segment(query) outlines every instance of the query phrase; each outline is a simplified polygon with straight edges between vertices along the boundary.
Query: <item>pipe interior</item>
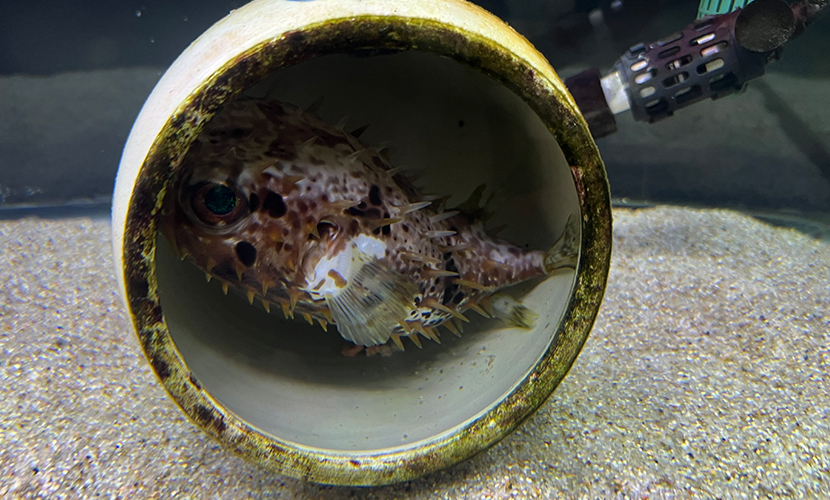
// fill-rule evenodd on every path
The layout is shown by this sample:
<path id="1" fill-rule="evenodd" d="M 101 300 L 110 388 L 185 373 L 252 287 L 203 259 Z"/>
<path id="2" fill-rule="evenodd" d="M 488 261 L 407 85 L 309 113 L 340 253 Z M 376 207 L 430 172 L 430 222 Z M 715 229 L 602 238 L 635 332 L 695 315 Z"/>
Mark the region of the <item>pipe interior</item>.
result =
<path id="1" fill-rule="evenodd" d="M 269 314 L 256 302 L 252 307 L 242 293 L 223 294 L 216 280 L 206 284 L 204 274 L 189 262 L 179 262 L 160 235 L 156 269 L 161 302 L 170 333 L 186 364 L 207 391 L 226 408 L 263 433 L 305 447 L 353 453 L 406 448 L 448 434 L 496 404 L 518 384 L 546 351 L 566 308 L 574 282 L 574 271 L 563 270 L 545 279 L 522 284 L 505 290 L 540 315 L 533 330 L 516 329 L 469 311 L 470 321 L 460 339 L 440 327 L 442 345 L 423 339 L 423 350 L 404 338 L 406 350 L 387 357 L 344 357 L 340 351 L 347 344 L 331 325 L 328 332 L 299 320 L 284 319 L 278 306 Z M 526 103 L 495 80 L 450 59 L 419 52 L 358 58 L 344 55 L 324 56 L 274 73 L 245 92 L 250 96 L 267 96 L 306 107 L 322 96 L 321 117 L 334 124 L 347 116 L 348 127 L 370 126 L 361 139 L 366 145 L 389 145 L 392 164 L 421 175 L 418 182 L 428 194 L 451 195 L 447 207 L 459 204 L 482 182 L 495 195 L 489 228 L 506 225 L 499 237 L 532 249 L 548 249 L 562 232 L 569 215 L 579 216 L 578 199 L 568 164 L 553 136 Z"/>

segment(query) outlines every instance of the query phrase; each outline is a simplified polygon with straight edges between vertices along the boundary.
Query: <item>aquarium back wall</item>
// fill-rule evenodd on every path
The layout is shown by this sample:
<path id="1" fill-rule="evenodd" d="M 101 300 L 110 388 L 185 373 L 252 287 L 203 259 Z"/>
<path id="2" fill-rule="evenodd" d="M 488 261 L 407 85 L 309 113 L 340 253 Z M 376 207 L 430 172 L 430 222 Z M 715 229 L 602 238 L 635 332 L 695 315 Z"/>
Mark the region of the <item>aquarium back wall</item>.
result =
<path id="1" fill-rule="evenodd" d="M 0 2 L 0 208 L 77 205 L 107 207 L 123 144 L 140 108 L 156 81 L 182 50 L 212 24 L 244 1 L 125 2 L 107 1 L 62 2 L 48 0 L 36 2 Z M 830 47 L 830 17 L 813 24 L 802 37 L 787 44 L 781 61 L 767 66 L 767 75 L 751 82 L 744 94 L 692 106 L 655 125 L 634 122 L 627 112 L 617 116 L 619 132 L 598 141 L 610 178 L 613 197 L 625 201 L 740 207 L 756 211 L 791 211 L 830 214 L 830 121 L 825 110 L 830 108 L 830 59 L 823 56 Z M 508 21 L 540 49 L 564 78 L 593 65 L 607 72 L 615 60 L 633 43 L 653 41 L 685 26 L 697 16 L 698 0 L 625 0 L 621 2 L 581 0 L 481 0 L 480 4 Z"/>
<path id="2" fill-rule="evenodd" d="M 33 2 L 0 2 L 0 206 L 8 208 L 22 206 L 109 205 L 114 178 L 124 142 L 139 110 L 160 76 L 182 50 L 213 23 L 244 2 L 234 1 L 129 2 L 104 0 L 67 2 L 48 0 Z"/>

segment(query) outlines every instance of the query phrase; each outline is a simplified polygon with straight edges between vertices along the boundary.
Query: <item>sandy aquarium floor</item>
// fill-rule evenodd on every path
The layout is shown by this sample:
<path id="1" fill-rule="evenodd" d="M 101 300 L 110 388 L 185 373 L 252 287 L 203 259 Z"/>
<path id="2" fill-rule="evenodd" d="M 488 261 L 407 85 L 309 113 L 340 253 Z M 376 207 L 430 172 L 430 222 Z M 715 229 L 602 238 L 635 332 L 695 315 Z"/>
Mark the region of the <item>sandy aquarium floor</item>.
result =
<path id="1" fill-rule="evenodd" d="M 615 252 L 605 301 L 592 335 L 568 376 L 540 411 L 502 443 L 460 465 L 416 481 L 375 489 L 321 487 L 273 475 L 225 452 L 188 421 L 165 393 L 139 352 L 115 289 L 110 253 L 108 222 L 77 218 L 54 220 L 29 219 L 0 222 L 0 498 L 367 498 L 812 498 L 830 496 L 830 246 L 788 229 L 775 228 L 735 212 L 662 208 L 615 211 Z"/>

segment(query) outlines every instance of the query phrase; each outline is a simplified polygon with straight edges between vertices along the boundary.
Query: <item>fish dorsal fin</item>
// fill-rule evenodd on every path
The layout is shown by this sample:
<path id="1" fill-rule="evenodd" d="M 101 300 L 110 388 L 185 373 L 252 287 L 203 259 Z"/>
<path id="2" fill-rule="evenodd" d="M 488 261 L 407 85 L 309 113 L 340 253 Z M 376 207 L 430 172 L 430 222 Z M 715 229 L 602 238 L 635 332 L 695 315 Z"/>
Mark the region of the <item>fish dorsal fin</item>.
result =
<path id="1" fill-rule="evenodd" d="M 351 273 L 345 286 L 337 292 L 325 294 L 325 299 L 330 310 L 332 319 L 342 337 L 358 345 L 370 346 L 383 344 L 388 341 L 399 322 L 405 319 L 413 307 L 418 288 L 410 279 L 382 264 L 378 259 L 366 255 L 355 249 L 357 269 Z"/>
<path id="2" fill-rule="evenodd" d="M 305 112 L 319 118 L 319 112 L 322 106 L 324 99 L 322 95 L 317 99 L 305 109 Z"/>
<path id="3" fill-rule="evenodd" d="M 492 202 L 496 192 L 491 192 L 490 196 L 485 200 L 483 196 L 487 184 L 479 184 L 465 201 L 456 207 L 455 209 L 466 215 L 470 220 L 479 220 L 486 223 L 496 212 L 486 209 Z"/>

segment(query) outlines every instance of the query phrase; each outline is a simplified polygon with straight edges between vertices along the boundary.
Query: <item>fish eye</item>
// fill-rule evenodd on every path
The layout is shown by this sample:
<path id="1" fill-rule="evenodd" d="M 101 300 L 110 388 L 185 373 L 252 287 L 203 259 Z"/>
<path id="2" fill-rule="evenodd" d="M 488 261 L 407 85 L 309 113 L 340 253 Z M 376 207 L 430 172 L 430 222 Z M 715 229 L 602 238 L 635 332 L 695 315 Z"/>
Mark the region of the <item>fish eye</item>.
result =
<path id="1" fill-rule="evenodd" d="M 206 208 L 215 215 L 222 216 L 232 212 L 238 202 L 236 194 L 232 189 L 227 186 L 221 184 L 217 184 L 210 188 L 204 196 L 204 203 Z"/>
<path id="2" fill-rule="evenodd" d="M 197 187 L 192 200 L 192 208 L 194 213 L 203 223 L 213 226 L 224 226 L 234 223 L 247 213 L 247 204 L 246 199 L 239 190 L 222 183 L 206 183 Z"/>

